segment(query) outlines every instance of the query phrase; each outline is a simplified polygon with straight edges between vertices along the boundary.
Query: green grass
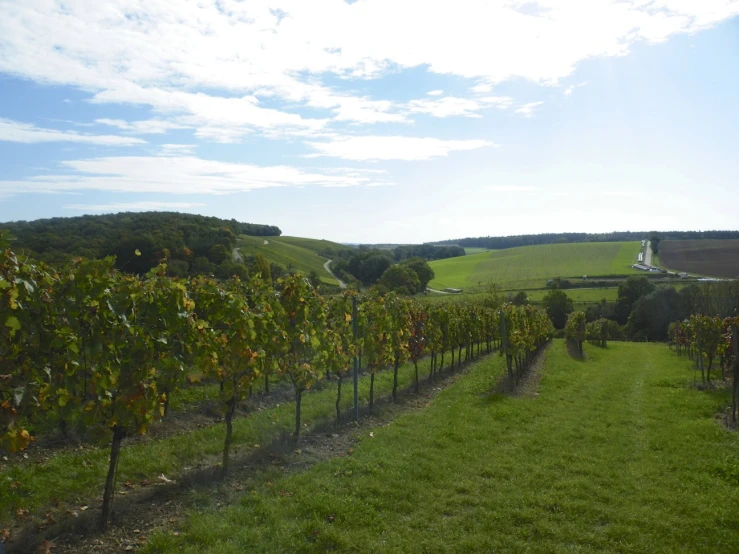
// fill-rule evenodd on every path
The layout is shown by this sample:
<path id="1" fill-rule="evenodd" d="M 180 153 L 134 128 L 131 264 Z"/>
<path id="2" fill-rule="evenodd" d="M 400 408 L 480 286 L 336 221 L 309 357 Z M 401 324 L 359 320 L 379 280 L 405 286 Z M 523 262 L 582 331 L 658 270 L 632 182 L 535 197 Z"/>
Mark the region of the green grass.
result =
<path id="1" fill-rule="evenodd" d="M 290 268 L 294 268 L 307 273 L 313 270 L 317 271 L 322 281 L 336 286 L 337 283 L 324 268 L 324 264 L 328 258 L 319 253 L 335 251 L 349 247 L 328 241 L 295 237 L 257 237 L 241 235 L 237 245 L 243 256 L 255 255 L 260 252 L 269 260 Z"/>
<path id="2" fill-rule="evenodd" d="M 101 495 L 107 468 L 109 447 L 91 447 L 58 453 L 42 463 L 20 462 L 0 463 L 0 523 L 17 508 L 35 509 L 57 500 L 71 505 L 88 504 L 91 498 Z M 124 442 L 118 472 L 118 483 L 145 479 L 154 480 L 162 473 L 173 480 L 186 468 L 202 462 L 218 464 L 225 434 L 225 425 L 216 423 L 211 426 L 164 439 L 133 444 Z M 259 411 L 235 420 L 233 438 L 237 453 L 253 449 L 255 444 L 266 444 L 282 432 L 292 432 L 294 428 L 294 402 L 287 402 L 276 407 Z M 307 432 L 318 422 L 335 416 L 336 386 L 330 386 L 325 389 L 304 394 L 302 405 L 302 420 Z M 217 391 L 217 385 L 207 385 L 202 387 L 190 387 L 184 391 L 182 397 L 174 396 L 170 407 L 175 410 L 186 410 L 188 401 L 195 402 L 213 398 Z M 392 371 L 384 371 L 377 374 L 375 382 L 375 399 L 389 397 L 392 390 Z M 400 388 L 410 385 L 413 379 L 413 366 L 409 363 L 401 367 L 399 374 Z M 342 397 L 342 409 L 349 409 L 352 404 L 351 378 L 345 378 Z M 360 377 L 360 403 L 367 405 L 369 397 L 369 375 Z M 17 482 L 21 485 L 13 489 L 3 484 Z M 424 361 L 419 369 L 426 372 L 428 363 Z M 154 425 L 166 425 L 166 421 Z"/>
<path id="3" fill-rule="evenodd" d="M 736 552 L 739 541 L 739 437 L 719 426 L 713 416 L 728 400 L 725 392 L 701 392 L 690 388 L 689 364 L 662 345 L 612 343 L 607 350 L 585 345 L 586 361 L 575 361 L 567 354 L 563 341 L 554 341 L 538 396 L 513 398 L 490 394 L 504 368 L 500 358 L 485 359 L 472 367 L 471 372 L 436 397 L 427 408 L 402 415 L 389 425 L 374 429 L 374 439 L 364 434 L 352 455 L 328 461 L 288 477 L 272 476 L 253 486 L 237 503 L 219 510 L 215 497 L 190 516 L 177 536 L 165 532 L 152 538 L 147 553 L 328 552 L 629 552 Z"/>
<path id="4" fill-rule="evenodd" d="M 481 247 L 464 247 L 465 253 L 467 255 L 476 254 L 489 251 L 489 249 Z"/>
<path id="5" fill-rule="evenodd" d="M 462 257 L 433 261 L 429 263 L 435 272 L 435 279 L 428 285 L 432 288 L 442 289 L 448 287 L 467 289 L 495 283 L 506 289 L 519 289 L 543 287 L 547 280 L 556 277 L 593 277 L 607 275 L 628 275 L 638 272 L 630 267 L 635 262 L 641 242 L 611 242 L 607 243 L 588 243 L 556 244 L 521 247 L 480 253 Z"/>

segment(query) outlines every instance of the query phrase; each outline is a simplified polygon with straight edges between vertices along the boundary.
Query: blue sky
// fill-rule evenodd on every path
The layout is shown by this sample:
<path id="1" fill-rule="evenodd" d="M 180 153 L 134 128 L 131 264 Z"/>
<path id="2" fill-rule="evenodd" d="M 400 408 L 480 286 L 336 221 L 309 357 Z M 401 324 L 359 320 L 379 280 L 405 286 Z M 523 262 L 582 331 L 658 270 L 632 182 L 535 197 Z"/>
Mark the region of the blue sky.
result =
<path id="1" fill-rule="evenodd" d="M 418 242 L 470 236 L 572 231 L 737 228 L 736 197 L 739 190 L 739 1 L 733 0 L 543 0 L 539 2 L 464 0 L 437 2 L 374 0 L 203 1 L 111 0 L 103 2 L 28 0 L 3 3 L 0 21 L 0 221 L 152 209 L 182 211 L 277 225 L 287 234 L 351 242 Z"/>

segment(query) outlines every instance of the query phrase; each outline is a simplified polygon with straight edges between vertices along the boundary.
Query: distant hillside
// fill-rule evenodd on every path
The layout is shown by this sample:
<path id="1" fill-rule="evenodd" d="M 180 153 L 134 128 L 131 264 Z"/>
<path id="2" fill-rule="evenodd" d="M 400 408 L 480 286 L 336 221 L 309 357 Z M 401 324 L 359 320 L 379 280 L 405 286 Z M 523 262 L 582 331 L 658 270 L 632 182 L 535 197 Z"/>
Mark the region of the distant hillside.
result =
<path id="1" fill-rule="evenodd" d="M 449 287 L 466 289 L 481 287 L 494 283 L 505 289 L 544 287 L 549 279 L 557 277 L 565 278 L 586 276 L 626 275 L 639 273 L 630 266 L 636 261 L 641 242 L 622 242 L 538 245 L 478 253 L 462 257 L 429 262 L 436 275 L 429 286 L 436 289 Z"/>
<path id="2" fill-rule="evenodd" d="M 336 285 L 336 280 L 325 270 L 324 265 L 328 259 L 334 259 L 346 251 L 356 251 L 354 247 L 344 245 L 324 240 L 295 237 L 255 237 L 241 236 L 237 243 L 238 252 L 249 262 L 249 258 L 261 254 L 269 261 L 280 265 L 286 270 L 294 269 L 306 273 L 316 271 L 323 282 Z"/>
<path id="3" fill-rule="evenodd" d="M 641 240 L 649 237 L 654 231 L 644 231 L 636 232 L 627 231 L 595 234 L 583 233 L 555 233 L 493 237 L 464 238 L 434 242 L 427 244 L 440 245 L 457 245 L 467 248 L 481 248 L 492 250 L 547 244 L 594 242 L 616 242 Z M 731 239 L 739 238 L 739 231 L 661 231 L 657 233 L 662 240 Z"/>
<path id="4" fill-rule="evenodd" d="M 0 231 L 8 231 L 16 238 L 12 245 L 15 251 L 25 253 L 37 259 L 56 264 L 64 263 L 73 257 L 100 258 L 111 255 L 117 256 L 119 268 L 136 273 L 147 271 L 165 257 L 170 260 L 173 272 L 180 275 L 213 272 L 216 266 L 231 262 L 231 252 L 239 235 L 277 236 L 281 234 L 279 227 L 254 224 L 197 215 L 168 212 L 143 212 L 45 219 L 30 222 L 20 221 L 0 224 Z"/>

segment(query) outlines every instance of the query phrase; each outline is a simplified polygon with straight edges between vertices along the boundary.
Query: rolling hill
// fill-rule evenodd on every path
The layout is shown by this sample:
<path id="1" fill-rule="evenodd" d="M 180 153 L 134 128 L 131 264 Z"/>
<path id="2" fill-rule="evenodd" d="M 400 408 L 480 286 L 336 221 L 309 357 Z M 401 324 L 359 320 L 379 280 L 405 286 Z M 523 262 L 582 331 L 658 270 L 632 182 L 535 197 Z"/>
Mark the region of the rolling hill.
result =
<path id="1" fill-rule="evenodd" d="M 468 289 L 495 283 L 505 289 L 520 289 L 544 287 L 548 279 L 556 277 L 566 278 L 570 277 L 579 278 L 585 275 L 591 277 L 615 275 L 630 275 L 638 272 L 630 267 L 636 260 L 640 247 L 640 241 L 629 242 L 553 244 L 520 247 L 486 252 L 430 262 L 436 276 L 429 286 L 438 289 L 449 287 Z"/>
<path id="2" fill-rule="evenodd" d="M 242 256 L 254 256 L 259 253 L 272 262 L 277 263 L 287 268 L 294 268 L 307 273 L 313 270 L 317 271 L 322 281 L 334 285 L 338 282 L 324 269 L 325 262 L 338 251 L 353 248 L 337 243 L 324 240 L 285 236 L 275 237 L 258 237 L 242 235 L 238 239 L 237 248 Z"/>

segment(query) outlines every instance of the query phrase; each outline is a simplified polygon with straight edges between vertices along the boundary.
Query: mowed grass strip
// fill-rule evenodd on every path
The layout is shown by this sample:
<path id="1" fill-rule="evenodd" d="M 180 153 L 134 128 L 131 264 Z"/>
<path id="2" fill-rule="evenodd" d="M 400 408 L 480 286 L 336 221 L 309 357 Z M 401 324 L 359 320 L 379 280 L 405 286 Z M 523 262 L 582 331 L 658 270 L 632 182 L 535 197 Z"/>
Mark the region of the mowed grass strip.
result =
<path id="1" fill-rule="evenodd" d="M 9 520 L 17 508 L 32 509 L 59 502 L 65 505 L 90 504 L 92 499 L 101 496 L 108 465 L 109 447 L 86 446 L 81 449 L 53 454 L 41 463 L 18 459 L 0 465 L 0 528 L 3 521 Z M 117 482 L 146 480 L 154 481 L 161 473 L 173 480 L 187 468 L 219 463 L 225 435 L 224 423 L 215 424 L 168 438 L 136 443 L 124 441 L 118 471 Z M 272 408 L 257 411 L 235 420 L 232 453 L 237 456 L 268 443 L 282 432 L 293 432 L 294 426 L 295 402 L 286 402 Z M 322 390 L 304 393 L 301 412 L 304 431 L 309 432 L 315 424 L 335 417 L 336 388 L 335 384 Z M 390 397 L 392 389 L 392 371 L 381 371 L 375 377 L 375 400 Z M 199 389 L 187 390 L 186 398 L 197 402 L 214 396 L 217 386 L 210 385 Z M 414 379 L 413 364 L 407 363 L 399 369 L 399 385 L 400 389 L 410 386 Z M 351 376 L 344 378 L 341 409 L 348 410 L 353 404 Z M 364 407 L 369 403 L 369 374 L 360 377 L 359 400 Z M 419 375 L 425 377 L 430 362 L 424 360 L 419 365 Z M 178 399 L 172 406 L 180 410 L 188 408 Z M 166 420 L 154 425 L 168 425 Z"/>
<path id="2" fill-rule="evenodd" d="M 581 243 L 539 245 L 499 250 L 430 262 L 436 276 L 428 286 L 439 289 L 446 287 L 462 288 L 477 287 L 494 283 L 506 288 L 531 288 L 544 286 L 547 280 L 556 277 L 580 277 L 584 275 L 591 277 L 607 275 L 626 275 L 638 272 L 630 266 L 636 262 L 641 242 L 627 242 Z"/>
<path id="3" fill-rule="evenodd" d="M 488 358 L 478 363 L 454 385 L 437 395 L 428 408 L 404 414 L 388 426 L 374 430 L 374 437 L 365 436 L 352 455 L 322 463 L 305 472 L 255 486 L 238 503 L 224 509 L 206 508 L 191 515 L 177 537 L 171 531 L 152 537 L 147 553 L 336 552 L 715 552 L 736 553 L 739 542 L 739 439 L 715 423 L 714 413 L 725 406 L 726 392 L 708 393 L 692 389 L 688 364 L 662 345 L 613 343 L 603 350 L 586 345 L 586 361 L 571 359 L 562 341 L 556 341 L 548 354 L 538 397 L 514 398 L 490 394 L 504 368 L 501 358 Z"/>

